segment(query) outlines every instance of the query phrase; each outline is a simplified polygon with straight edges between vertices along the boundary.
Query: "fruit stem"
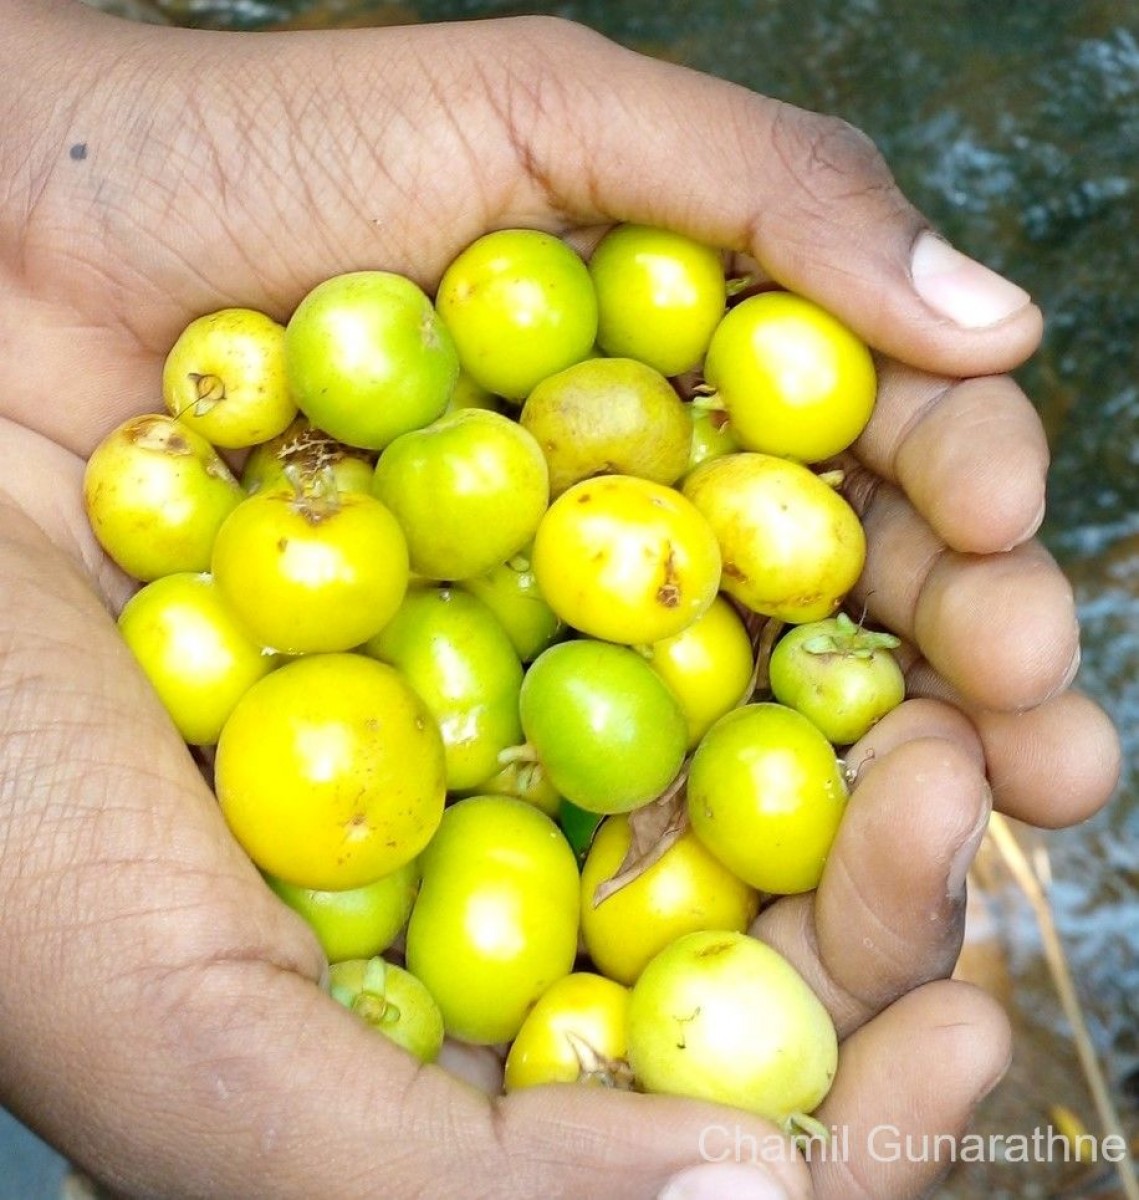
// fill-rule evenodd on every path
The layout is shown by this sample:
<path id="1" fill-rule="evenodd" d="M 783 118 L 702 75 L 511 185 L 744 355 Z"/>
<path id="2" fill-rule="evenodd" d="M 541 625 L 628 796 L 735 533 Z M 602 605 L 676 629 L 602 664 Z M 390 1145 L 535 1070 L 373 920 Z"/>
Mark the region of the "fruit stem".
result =
<path id="1" fill-rule="evenodd" d="M 832 1136 L 831 1131 L 825 1124 L 808 1114 L 796 1112 L 789 1115 L 783 1123 L 785 1131 L 799 1150 L 805 1150 L 808 1143 L 817 1142 L 825 1146 L 829 1144 Z"/>
<path id="2" fill-rule="evenodd" d="M 845 479 L 845 472 L 840 469 L 826 470 L 828 471 L 819 472 L 817 477 L 823 482 L 836 491 L 840 489 Z"/>
<path id="3" fill-rule="evenodd" d="M 227 392 L 223 379 L 213 374 L 189 373 L 189 378 L 194 385 L 196 394 L 195 402 L 191 406 L 196 416 L 202 416 L 209 412 L 214 406 L 227 398 Z"/>
<path id="4" fill-rule="evenodd" d="M 802 650 L 813 655 L 839 654 L 862 658 L 870 658 L 876 650 L 894 650 L 900 645 L 900 639 L 891 633 L 867 630 L 854 622 L 845 612 L 839 612 L 834 619 L 838 630 L 832 634 L 824 633 L 810 637 L 801 643 Z"/>
<path id="5" fill-rule="evenodd" d="M 363 990 L 383 995 L 386 987 L 387 964 L 381 956 L 373 956 L 368 962 L 363 975 L 361 986 Z"/>
<path id="6" fill-rule="evenodd" d="M 689 402 L 693 408 L 701 412 L 720 413 L 726 411 L 719 397 L 719 393 L 705 384 L 696 387 L 692 398 Z"/>
<path id="7" fill-rule="evenodd" d="M 400 1009 L 386 997 L 386 980 L 388 964 L 381 956 L 375 956 L 368 961 L 364 971 L 359 990 L 355 991 L 342 985 L 334 986 L 331 990 L 332 997 L 373 1027 L 396 1024 L 401 1018 Z"/>
<path id="8" fill-rule="evenodd" d="M 506 748 L 499 752 L 497 760 L 501 766 L 505 767 L 515 763 L 538 763 L 538 755 L 533 745 L 527 742 L 511 747 Z"/>
<path id="9" fill-rule="evenodd" d="M 293 489 L 293 506 L 311 525 L 316 525 L 339 511 L 341 506 L 340 490 L 332 466 L 323 463 L 315 469 L 306 469 L 294 463 L 288 463 L 283 467 L 282 474 Z"/>

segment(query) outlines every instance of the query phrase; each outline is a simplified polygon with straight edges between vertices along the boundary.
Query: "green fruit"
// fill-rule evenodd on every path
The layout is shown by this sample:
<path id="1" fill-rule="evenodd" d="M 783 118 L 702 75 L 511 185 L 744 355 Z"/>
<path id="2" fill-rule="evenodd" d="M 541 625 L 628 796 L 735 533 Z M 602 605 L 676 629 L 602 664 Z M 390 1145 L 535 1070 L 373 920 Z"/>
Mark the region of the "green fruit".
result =
<path id="1" fill-rule="evenodd" d="M 297 417 L 283 433 L 254 447 L 246 458 L 241 477 L 242 487 L 250 494 L 283 486 L 295 491 L 356 492 L 370 493 L 375 459 L 373 454 L 344 444 L 317 429 L 305 417 Z"/>
<path id="2" fill-rule="evenodd" d="M 517 703 L 524 673 L 510 640 L 491 612 L 477 598 L 456 589 L 419 587 L 410 589 L 397 613 L 364 647 L 367 653 L 396 667 L 422 699 L 439 726 L 445 749 L 447 786 L 449 791 L 469 790 L 483 783 L 500 770 L 499 753 L 518 743 L 522 734 Z"/>
<path id="3" fill-rule="evenodd" d="M 425 1063 L 434 1061 L 442 1046 L 444 1035 L 443 1019 L 438 1006 L 427 987 L 413 974 L 378 957 L 365 960 L 357 959 L 332 964 L 329 971 L 329 986 L 333 998 L 352 1011 L 374 1029 Z"/>
<path id="4" fill-rule="evenodd" d="M 458 255 L 445 272 L 436 294 L 439 312 L 453 335 L 462 365 L 475 382 L 493 393 L 519 404 L 540 380 L 590 355 L 597 331 L 597 303 L 588 270 L 576 253 L 559 239 L 534 229 L 497 230 L 480 238 Z"/>
<path id="5" fill-rule="evenodd" d="M 453 803 L 421 861 L 423 881 L 407 932 L 407 966 L 427 985 L 440 1005 L 449 1035 L 478 1044 L 496 1044 L 512 1040 L 532 1006 L 553 982 L 572 971 L 578 943 L 578 872 L 572 851 L 554 821 L 524 801 L 503 796 L 476 796 Z"/>
<path id="6" fill-rule="evenodd" d="M 388 949 L 406 925 L 417 893 L 420 875 L 417 860 L 414 859 L 374 882 L 360 887 L 334 891 L 303 888 L 266 874 L 266 882 L 278 897 L 298 914 L 313 931 L 330 963 L 370 958 Z"/>
<path id="7" fill-rule="evenodd" d="M 685 470 L 686 474 L 707 460 L 740 451 L 742 447 L 733 432 L 724 412 L 690 403 L 685 406 L 691 429 L 689 459 Z"/>
<path id="8" fill-rule="evenodd" d="M 598 343 L 607 354 L 628 356 L 650 365 L 666 376 L 676 376 L 699 366 L 726 305 L 726 284 L 720 251 L 670 230 L 623 223 L 604 235 L 591 257 L 589 266 L 598 298 L 599 320 Z"/>
<path id="9" fill-rule="evenodd" d="M 383 451 L 375 469 L 373 492 L 395 515 L 406 535 L 412 570 L 428 579 L 456 581 L 483 574 L 509 559 L 531 541 L 548 503 L 548 471 L 540 449 L 530 434 L 504 415 L 471 407 L 451 412 L 427 427 L 404 434 Z"/>
<path id="10" fill-rule="evenodd" d="M 566 626 L 541 595 L 529 557 L 530 547 L 525 547 L 519 553 L 485 573 L 462 580 L 459 586 L 481 600 L 494 614 L 507 633 L 521 660 L 527 664 L 565 633 Z"/>
<path id="11" fill-rule="evenodd" d="M 847 746 L 860 738 L 888 712 L 901 703 L 905 695 L 905 677 L 892 651 L 900 642 L 893 635 L 865 630 L 857 626 L 842 612 L 835 617 L 798 626 L 785 633 L 773 650 L 769 665 L 770 686 L 776 699 L 807 716 L 830 742 Z"/>
<path id="12" fill-rule="evenodd" d="M 528 744 L 559 793 L 580 808 L 597 813 L 627 812 L 653 800 L 674 780 L 684 759 L 687 733 L 684 715 L 668 688 L 639 654 L 625 647 L 586 639 L 554 645 L 533 662 L 524 679 L 520 697 L 521 721 Z"/>
<path id="13" fill-rule="evenodd" d="M 410 279 L 389 272 L 363 271 L 337 276 L 318 285 L 302 300 L 286 327 L 285 350 L 288 378 L 299 408 L 316 426 L 349 445 L 378 451 L 404 432 L 426 425 L 445 410 L 460 367 L 454 343 L 428 298 Z"/>

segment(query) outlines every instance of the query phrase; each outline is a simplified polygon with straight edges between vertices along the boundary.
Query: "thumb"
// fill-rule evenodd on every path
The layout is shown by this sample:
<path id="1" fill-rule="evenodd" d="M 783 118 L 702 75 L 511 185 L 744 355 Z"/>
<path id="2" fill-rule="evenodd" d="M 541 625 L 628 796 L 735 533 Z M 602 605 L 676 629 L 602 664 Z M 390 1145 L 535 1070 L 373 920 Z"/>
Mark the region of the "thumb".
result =
<path id="1" fill-rule="evenodd" d="M 751 253 L 774 280 L 819 302 L 848 323 L 874 347 L 905 362 L 944 374 L 987 374 L 1009 370 L 1034 351 L 1041 333 L 1041 315 L 1024 290 L 953 248 L 902 195 L 881 155 L 866 136 L 839 119 L 802 110 L 698 72 L 634 54 L 584 30 L 562 30 L 565 42 L 577 51 L 570 70 L 562 47 L 556 105 L 544 94 L 530 121 L 514 120 L 514 129 L 527 129 L 524 159 L 535 177 L 572 212 L 591 210 L 598 221 L 630 220 L 667 225 L 709 242 Z"/>
<path id="2" fill-rule="evenodd" d="M 497 1102 L 499 1143 L 517 1169 L 529 1171 L 531 1179 L 520 1181 L 519 1195 L 554 1195 L 586 1198 L 600 1195 L 643 1200 L 804 1200 L 813 1195 L 807 1167 L 790 1142 L 774 1126 L 740 1111 L 669 1097 L 603 1091 L 593 1088 L 554 1086 L 518 1091 Z"/>

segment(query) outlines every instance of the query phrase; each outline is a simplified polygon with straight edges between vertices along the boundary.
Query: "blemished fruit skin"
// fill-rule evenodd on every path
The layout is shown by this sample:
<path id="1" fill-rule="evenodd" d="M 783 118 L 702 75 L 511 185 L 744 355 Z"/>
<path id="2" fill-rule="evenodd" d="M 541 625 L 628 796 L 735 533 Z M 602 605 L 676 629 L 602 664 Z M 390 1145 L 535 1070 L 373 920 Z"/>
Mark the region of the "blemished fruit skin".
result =
<path id="1" fill-rule="evenodd" d="M 503 1092 L 555 1084 L 621 1089 L 725 1105 L 777 1125 L 790 1140 L 818 1133 L 839 1057 L 835 1021 L 797 969 L 799 948 L 748 936 L 768 903 L 786 914 L 844 867 L 836 843 L 855 779 L 840 756 L 906 695 L 894 637 L 852 625 L 868 542 L 843 465 L 874 412 L 878 382 L 870 349 L 832 313 L 776 284 L 744 256 L 653 226 L 619 223 L 601 230 L 498 229 L 476 238 L 441 273 L 429 254 L 419 269 L 439 281 L 433 295 L 405 274 L 359 269 L 317 283 L 286 318 L 236 306 L 190 320 L 165 357 L 160 412 L 124 420 L 91 452 L 82 487 L 91 530 L 110 561 L 142 584 L 118 615 L 119 632 L 210 787 L 235 846 L 291 914 L 262 893 L 274 919 L 327 965 L 311 999 L 398 1068 L 401 1054 L 361 1031 L 356 1016 L 427 1065 L 449 1039 L 500 1063 Z"/>
<path id="2" fill-rule="evenodd" d="M 307 489 L 322 487 L 326 491 L 371 493 L 375 454 L 348 446 L 317 429 L 304 416 L 298 416 L 281 434 L 255 446 L 246 457 L 241 476 L 242 488 L 250 494 L 280 486 Z"/>
<path id="3" fill-rule="evenodd" d="M 273 649 L 288 654 L 325 653 L 350 650 L 378 632 L 399 609 L 408 583 L 408 549 L 402 530 L 392 513 L 372 495 L 348 492 L 325 497 L 296 494 L 291 487 L 259 491 L 237 506 L 219 529 L 212 548 L 211 569 L 219 590 L 252 637 Z"/>
<path id="4" fill-rule="evenodd" d="M 632 476 L 606 475 L 580 481 L 556 499 L 540 521 L 531 556 L 538 585 L 549 605 L 568 625 L 595 638 L 622 644 L 650 643 L 679 633 L 704 613 L 715 598 L 721 579 L 721 556 L 714 530 L 691 502 L 673 488 Z"/>
<path id="5" fill-rule="evenodd" d="M 540 382 L 526 398 L 518 420 L 538 441 L 549 465 L 551 495 L 556 497 L 577 481 L 600 474 L 627 474 L 669 486 L 682 475 L 689 461 L 693 427 L 679 395 L 663 375 L 641 362 L 626 358 L 593 358 L 574 365 Z"/>
<path id="6" fill-rule="evenodd" d="M 168 411 L 217 447 L 239 448 L 257 445 L 281 434 L 298 412 L 289 388 L 285 363 L 284 328 L 265 314 L 248 308 L 228 308 L 200 317 L 185 328 L 166 358 L 163 370 L 163 397 Z"/>
<path id="7" fill-rule="evenodd" d="M 829 1013 L 789 962 L 767 945 L 741 933 L 709 931 L 684 935 L 650 961 L 633 987 L 629 1012 L 629 1063 L 640 1086 L 650 1092 L 673 1094 L 730 1105 L 759 1115 L 790 1131 L 797 1117 L 811 1113 L 825 1098 L 837 1069 L 837 1035 Z"/>
<path id="8" fill-rule="evenodd" d="M 867 555 L 865 533 L 856 512 L 830 485 L 803 465 L 765 454 L 742 452 L 709 459 L 684 478 L 683 492 L 713 528 L 723 557 L 721 589 L 752 611 L 796 624 L 823 618 L 835 612 L 860 575 Z"/>
<path id="9" fill-rule="evenodd" d="M 107 555 L 129 575 L 144 583 L 176 572 L 201 572 L 209 570 L 212 545 L 220 525 L 246 496 L 225 462 L 203 437 L 168 415 L 147 414 L 126 420 L 105 437 L 90 456 L 84 475 L 84 505 L 94 534 Z"/>

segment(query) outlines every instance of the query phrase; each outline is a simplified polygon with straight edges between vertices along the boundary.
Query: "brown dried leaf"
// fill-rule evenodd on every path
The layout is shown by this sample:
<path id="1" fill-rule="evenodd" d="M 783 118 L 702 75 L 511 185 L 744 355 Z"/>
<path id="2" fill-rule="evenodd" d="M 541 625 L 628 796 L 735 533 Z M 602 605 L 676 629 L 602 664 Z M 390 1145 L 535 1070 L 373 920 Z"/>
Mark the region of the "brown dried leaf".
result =
<path id="1" fill-rule="evenodd" d="M 685 790 L 688 774 L 688 762 L 686 761 L 673 783 L 655 800 L 629 814 L 630 846 L 620 867 L 615 875 L 599 884 L 595 890 L 593 901 L 594 907 L 636 879 L 658 861 L 689 827 Z"/>
<path id="2" fill-rule="evenodd" d="M 730 600 L 740 617 L 751 641 L 754 658 L 754 666 L 751 683 L 740 703 L 745 704 L 756 698 L 766 698 L 769 693 L 769 664 L 772 650 L 785 625 L 783 621 L 755 612 L 736 600 Z"/>

